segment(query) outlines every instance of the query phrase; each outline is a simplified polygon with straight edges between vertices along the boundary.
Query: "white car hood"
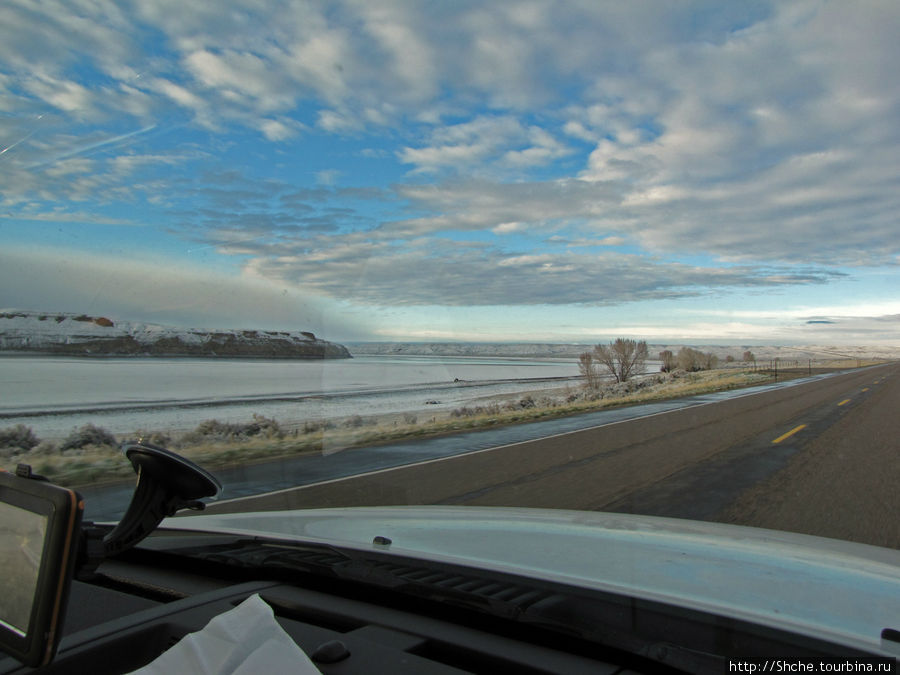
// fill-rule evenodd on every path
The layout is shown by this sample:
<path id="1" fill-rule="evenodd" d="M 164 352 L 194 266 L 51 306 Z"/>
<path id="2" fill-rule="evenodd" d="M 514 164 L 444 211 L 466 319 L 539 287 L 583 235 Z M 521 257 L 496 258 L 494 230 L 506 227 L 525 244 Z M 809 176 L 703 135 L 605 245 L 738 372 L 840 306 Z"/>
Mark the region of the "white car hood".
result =
<path id="1" fill-rule="evenodd" d="M 360 550 L 375 550 L 435 561 L 448 562 L 633 596 L 717 613 L 799 633 L 856 648 L 898 655 L 900 644 L 880 638 L 883 628 L 900 630 L 900 551 L 811 536 L 729 525 L 634 515 L 535 509 L 420 506 L 329 509 L 191 516 L 165 519 L 162 528 L 248 535 L 319 543 Z M 375 536 L 391 539 L 389 546 L 372 543 Z"/>

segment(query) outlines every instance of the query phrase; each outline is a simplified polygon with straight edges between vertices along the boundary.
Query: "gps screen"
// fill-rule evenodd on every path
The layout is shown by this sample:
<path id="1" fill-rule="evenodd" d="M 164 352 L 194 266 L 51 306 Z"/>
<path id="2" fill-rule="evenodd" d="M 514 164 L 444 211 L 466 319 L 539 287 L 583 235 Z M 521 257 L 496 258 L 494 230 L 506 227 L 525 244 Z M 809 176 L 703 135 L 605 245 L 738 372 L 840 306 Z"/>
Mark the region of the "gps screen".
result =
<path id="1" fill-rule="evenodd" d="M 34 603 L 46 533 L 47 517 L 6 503 L 0 503 L 0 568 L 5 578 L 4 591 L 0 596 L 0 625 L 24 637 L 27 633 Z"/>
<path id="2" fill-rule="evenodd" d="M 39 479 L 0 471 L 0 653 L 5 652 L 28 666 L 42 666 L 52 660 L 60 638 L 70 584 L 78 549 L 83 502 L 76 492 Z"/>

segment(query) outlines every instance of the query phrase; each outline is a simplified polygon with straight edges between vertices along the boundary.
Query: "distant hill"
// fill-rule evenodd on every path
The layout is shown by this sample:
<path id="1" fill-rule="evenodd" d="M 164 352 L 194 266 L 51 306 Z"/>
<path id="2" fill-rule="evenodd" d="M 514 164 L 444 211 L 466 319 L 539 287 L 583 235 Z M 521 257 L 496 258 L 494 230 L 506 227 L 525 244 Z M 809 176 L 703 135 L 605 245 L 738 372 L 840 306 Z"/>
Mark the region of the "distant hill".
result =
<path id="1" fill-rule="evenodd" d="M 233 357 L 279 358 L 292 359 L 353 358 L 344 345 L 318 339 L 312 332 L 300 331 L 225 330 L 213 331 L 177 328 L 152 324 L 112 320 L 106 317 L 69 313 L 53 313 L 17 310 L 0 310 L 0 352 L 31 353 L 82 356 Z"/>
<path id="2" fill-rule="evenodd" d="M 429 343 L 423 342 L 354 342 L 349 343 L 355 355 L 403 355 L 428 356 L 514 357 L 549 358 L 576 358 L 585 351 L 591 349 L 590 345 L 539 343 L 492 343 L 458 342 Z"/>
<path id="3" fill-rule="evenodd" d="M 371 355 L 453 356 L 528 358 L 577 358 L 582 353 L 592 349 L 593 344 L 550 343 L 425 342 L 353 342 L 347 344 L 356 356 Z M 730 357 L 737 361 L 741 360 L 745 351 L 751 351 L 759 361 L 776 359 L 801 362 L 840 359 L 877 359 L 892 360 L 900 358 L 900 347 L 891 345 L 883 346 L 825 346 L 807 345 L 785 346 L 761 345 L 705 345 L 701 343 L 656 343 L 648 345 L 650 359 L 655 360 L 661 351 L 666 350 L 676 353 L 684 346 L 689 346 L 703 352 L 709 352 L 724 360 Z M 596 342 L 607 343 L 608 339 Z"/>

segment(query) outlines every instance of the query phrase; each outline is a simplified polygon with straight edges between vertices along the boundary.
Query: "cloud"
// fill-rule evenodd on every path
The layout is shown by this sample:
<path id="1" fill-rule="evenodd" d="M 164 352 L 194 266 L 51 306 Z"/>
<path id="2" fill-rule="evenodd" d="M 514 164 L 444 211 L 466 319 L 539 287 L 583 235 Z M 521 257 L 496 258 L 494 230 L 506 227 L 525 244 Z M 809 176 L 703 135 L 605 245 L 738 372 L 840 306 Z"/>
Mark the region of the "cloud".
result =
<path id="1" fill-rule="evenodd" d="M 640 229 L 641 244 L 653 251 L 686 250 L 693 246 L 728 259 L 789 260 L 801 250 L 805 259 L 825 264 L 871 264 L 891 254 L 878 244 L 890 239 L 891 214 L 898 206 L 896 193 L 885 189 L 884 177 L 896 174 L 897 164 L 890 151 L 900 140 L 895 122 L 900 116 L 900 90 L 876 74 L 887 76 L 882 65 L 900 57 L 900 49 L 887 36 L 898 27 L 896 13 L 886 16 L 879 9 L 861 16 L 839 6 L 781 6 L 776 14 L 746 30 L 734 32 L 718 43 L 697 42 L 662 47 L 628 85 L 628 98 L 654 101 L 652 123 L 641 141 L 619 139 L 619 129 L 628 126 L 620 108 L 603 105 L 570 111 L 567 132 L 585 139 L 599 137 L 582 179 L 603 181 L 628 179 L 633 185 L 623 202 Z M 867 74 L 854 81 L 851 72 Z"/>
<path id="2" fill-rule="evenodd" d="M 435 214 L 384 224 L 384 229 L 394 234 L 405 233 L 409 236 L 445 231 L 491 229 L 503 223 L 516 222 L 533 231 L 550 228 L 563 221 L 597 222 L 604 221 L 608 227 L 617 229 L 624 217 L 618 208 L 625 186 L 611 182 L 602 183 L 570 179 L 505 183 L 484 179 L 450 181 L 432 184 L 403 184 L 395 186 L 398 195 L 412 203 L 420 211 Z"/>
<path id="3" fill-rule="evenodd" d="M 60 222 L 87 223 L 103 225 L 135 225 L 136 223 L 127 219 L 102 216 L 97 214 L 83 211 L 69 211 L 55 210 L 48 212 L 18 212 L 14 217 L 17 220 L 48 222 Z M 12 219 L 13 216 L 6 214 L 0 214 L 0 218 Z"/>
<path id="4" fill-rule="evenodd" d="M 199 120 L 208 120 L 210 112 L 207 101 L 193 92 L 189 88 L 161 77 L 150 80 L 147 84 L 150 89 L 154 91 L 162 94 L 175 103 L 194 112 Z"/>
<path id="5" fill-rule="evenodd" d="M 319 185 L 331 186 L 336 184 L 342 173 L 342 171 L 337 169 L 326 169 L 316 173 L 316 180 Z"/>
<path id="6" fill-rule="evenodd" d="M 480 116 L 464 123 L 440 127 L 433 129 L 428 140 L 430 144 L 419 148 L 405 147 L 397 155 L 402 162 L 415 165 L 418 172 L 434 172 L 445 168 L 483 172 L 490 167 L 526 168 L 545 165 L 556 159 L 571 154 L 571 150 L 545 130 L 533 125 L 527 127 L 511 116 Z"/>
<path id="7" fill-rule="evenodd" d="M 204 87 L 226 94 L 234 101 L 238 103 L 252 102 L 254 106 L 265 112 L 293 107 L 293 98 L 286 91 L 276 72 L 274 78 L 266 60 L 252 53 L 227 50 L 217 53 L 206 50 L 198 50 L 185 55 L 184 60 L 186 70 Z"/>
<path id="8" fill-rule="evenodd" d="M 193 157 L 185 153 L 177 154 L 134 154 L 118 155 L 109 159 L 109 163 L 113 169 L 123 176 L 128 175 L 141 170 L 146 167 L 163 166 L 176 166 L 182 163 L 190 161 Z"/>
<path id="9" fill-rule="evenodd" d="M 26 91 L 62 111 L 80 116 L 92 116 L 95 112 L 95 96 L 89 89 L 74 81 L 58 79 L 44 73 L 23 82 Z"/>
<path id="10" fill-rule="evenodd" d="M 486 102 L 489 108 L 518 110 L 558 100 L 564 90 L 588 85 L 595 66 L 635 58 L 645 46 L 672 41 L 674 34 L 666 25 L 681 13 L 662 6 L 646 11 L 572 5 L 566 13 L 527 3 L 503 2 L 491 7 L 342 2 L 327 7 L 307 2 L 265 2 L 228 11 L 220 8 L 190 7 L 170 0 L 147 0 L 136 7 L 137 17 L 129 16 L 113 2 L 98 2 L 75 11 L 47 3 L 33 3 L 32 13 L 7 7 L 5 25 L 17 28 L 3 56 L 20 72 L 33 71 L 36 64 L 58 85 L 45 92 L 67 111 L 84 113 L 116 91 L 120 100 L 102 107 L 145 115 L 154 108 L 153 95 L 161 95 L 196 114 L 196 122 L 211 129 L 231 121 L 262 129 L 260 117 L 291 114 L 302 101 L 317 101 L 320 128 L 341 132 L 396 122 L 405 115 L 437 121 L 456 107 L 441 100 L 445 90 L 472 91 L 472 103 Z M 90 85 L 56 77 L 72 66 L 84 43 L 94 46 L 91 64 L 114 84 Z M 559 143 L 538 142 L 506 158 L 512 164 L 531 164 L 562 151 Z M 149 42 L 158 32 L 166 37 L 163 52 Z"/>
<path id="11" fill-rule="evenodd" d="M 134 54 L 129 23 L 124 17 L 118 3 L 108 0 L 98 0 L 90 4 L 83 4 L 77 10 L 58 3 L 38 0 L 34 2 L 5 2 L 0 7 L 0 24 L 4 29 L 0 47 L 0 61 L 8 71 L 38 72 L 47 77 L 53 77 L 87 45 L 92 47 L 92 58 L 101 70 L 111 73 L 115 71 Z"/>
<path id="12" fill-rule="evenodd" d="M 501 223 L 491 229 L 492 232 L 499 235 L 512 233 L 523 229 L 522 223 L 516 222 L 504 222 L 506 223 Z"/>
<path id="13" fill-rule="evenodd" d="M 360 232 L 346 235 L 287 237 L 276 242 L 254 240 L 230 246 L 230 251 L 248 256 L 245 271 L 253 276 L 299 284 L 327 296 L 376 306 L 557 305 L 574 304 L 608 306 L 643 300 L 689 297 L 735 288 L 767 288 L 824 283 L 840 275 L 826 270 L 793 271 L 751 266 L 734 266 L 726 269 L 674 263 L 618 253 L 590 254 L 567 251 L 547 253 L 511 254 L 487 245 L 425 237 L 398 245 Z M 218 235 L 219 246 L 229 246 L 226 235 Z"/>
<path id="14" fill-rule="evenodd" d="M 277 142 L 289 139 L 297 135 L 304 126 L 291 120 L 263 119 L 259 122 L 259 127 L 266 139 Z"/>
<path id="15" fill-rule="evenodd" d="M 99 1 L 69 7 L 46 1 L 0 5 L 5 40 L 0 42 L 0 176 L 6 220 L 85 219 L 97 223 L 133 219 L 217 253 L 257 278 L 293 283 L 329 297 L 399 305 L 490 303 L 607 304 L 633 299 L 686 297 L 731 288 L 781 288 L 823 284 L 854 268 L 898 261 L 900 87 L 892 70 L 900 58 L 900 14 L 891 3 L 736 3 L 714 10 L 703 3 L 571 3 L 563 7 L 533 2 L 435 3 L 267 1 L 224 7 L 170 0 L 143 0 L 130 15 L 116 3 Z M 350 189 L 332 188 L 336 176 Z"/>

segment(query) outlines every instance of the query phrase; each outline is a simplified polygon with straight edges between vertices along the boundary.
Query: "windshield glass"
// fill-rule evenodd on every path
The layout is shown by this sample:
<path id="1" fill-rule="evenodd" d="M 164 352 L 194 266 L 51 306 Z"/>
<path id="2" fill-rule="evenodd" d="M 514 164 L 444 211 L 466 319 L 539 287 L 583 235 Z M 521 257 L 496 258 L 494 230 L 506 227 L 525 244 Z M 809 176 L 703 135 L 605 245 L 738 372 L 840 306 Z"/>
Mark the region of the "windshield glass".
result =
<path id="1" fill-rule="evenodd" d="M 900 463 L 896 462 L 900 288 L 898 222 L 900 6 L 892 2 L 368 2 L 71 2 L 11 0 L 0 4 L 0 461 L 10 471 L 19 463 L 86 495 L 88 519 L 118 519 L 127 505 L 135 472 L 118 447 L 136 437 L 185 455 L 218 476 L 226 490 L 211 512 L 387 505 L 503 506 L 631 513 L 754 526 L 900 549 Z"/>

